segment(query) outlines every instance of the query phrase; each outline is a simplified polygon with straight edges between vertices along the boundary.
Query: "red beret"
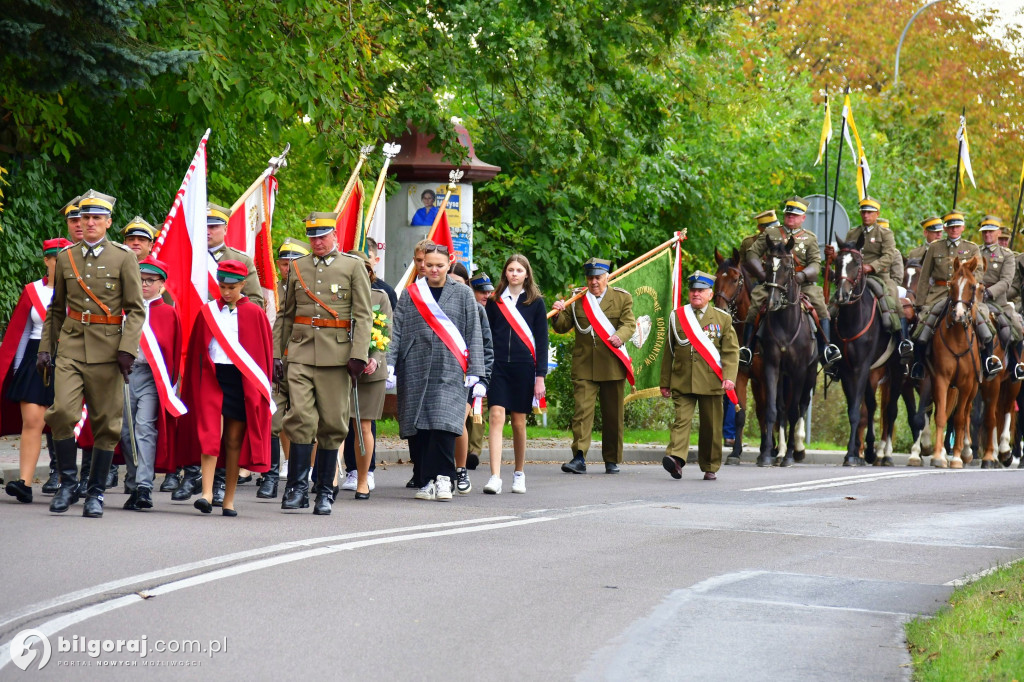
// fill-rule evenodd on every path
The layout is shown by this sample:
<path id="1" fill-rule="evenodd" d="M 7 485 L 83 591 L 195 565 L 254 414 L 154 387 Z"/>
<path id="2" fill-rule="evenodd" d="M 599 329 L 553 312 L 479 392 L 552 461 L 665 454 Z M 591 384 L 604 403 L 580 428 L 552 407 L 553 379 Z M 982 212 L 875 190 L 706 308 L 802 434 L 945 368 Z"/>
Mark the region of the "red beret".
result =
<path id="1" fill-rule="evenodd" d="M 152 256 L 148 256 L 139 263 L 140 271 L 157 274 L 166 280 L 168 277 L 168 273 L 169 269 L 166 263 Z"/>
<path id="2" fill-rule="evenodd" d="M 61 238 L 50 239 L 43 242 L 43 251 L 45 256 L 54 255 L 68 246 L 72 245 L 72 242 L 65 238 L 61 237 Z"/>
<path id="3" fill-rule="evenodd" d="M 235 260 L 225 260 L 218 263 L 217 280 L 229 283 L 236 283 L 244 280 L 248 273 L 248 267 L 242 262 Z"/>

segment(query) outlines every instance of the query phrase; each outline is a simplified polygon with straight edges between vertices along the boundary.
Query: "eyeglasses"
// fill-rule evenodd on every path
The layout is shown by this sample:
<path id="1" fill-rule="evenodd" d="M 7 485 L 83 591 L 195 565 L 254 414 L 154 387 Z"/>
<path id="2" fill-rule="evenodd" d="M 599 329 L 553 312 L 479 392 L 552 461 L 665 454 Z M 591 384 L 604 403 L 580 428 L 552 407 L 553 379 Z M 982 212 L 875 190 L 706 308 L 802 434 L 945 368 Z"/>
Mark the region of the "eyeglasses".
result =
<path id="1" fill-rule="evenodd" d="M 424 254 L 437 252 L 446 254 L 447 256 L 449 252 L 445 245 L 434 244 L 432 245 L 425 246 L 423 250 Z"/>
<path id="2" fill-rule="evenodd" d="M 160 283 L 162 280 L 155 278 L 142 278 L 140 282 L 144 285 L 152 285 Z"/>

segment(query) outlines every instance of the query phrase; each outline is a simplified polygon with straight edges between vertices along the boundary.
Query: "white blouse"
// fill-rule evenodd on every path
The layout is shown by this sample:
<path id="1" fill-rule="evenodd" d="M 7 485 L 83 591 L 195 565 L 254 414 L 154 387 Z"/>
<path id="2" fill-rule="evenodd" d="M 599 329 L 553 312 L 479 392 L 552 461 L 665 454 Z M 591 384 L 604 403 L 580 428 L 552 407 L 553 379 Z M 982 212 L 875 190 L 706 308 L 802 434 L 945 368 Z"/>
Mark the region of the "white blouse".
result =
<path id="1" fill-rule="evenodd" d="M 214 313 L 222 317 L 222 327 L 229 342 L 238 342 L 238 317 L 237 306 L 234 310 L 225 305 Z M 215 337 L 210 340 L 209 349 L 210 357 L 214 364 L 234 364 Z"/>

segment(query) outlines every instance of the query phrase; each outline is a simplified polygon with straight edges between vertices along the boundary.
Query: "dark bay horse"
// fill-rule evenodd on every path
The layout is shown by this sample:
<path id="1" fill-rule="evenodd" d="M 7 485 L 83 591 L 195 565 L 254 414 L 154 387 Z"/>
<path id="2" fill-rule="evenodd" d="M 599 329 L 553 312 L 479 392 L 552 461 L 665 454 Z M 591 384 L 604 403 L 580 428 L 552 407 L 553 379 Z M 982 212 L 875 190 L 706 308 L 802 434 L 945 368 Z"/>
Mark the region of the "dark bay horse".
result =
<path id="1" fill-rule="evenodd" d="M 768 287 L 768 296 L 759 334 L 765 390 L 765 416 L 761 428 L 760 454 L 757 461 L 757 466 L 790 466 L 794 464 L 795 445 L 803 440 L 804 433 L 796 434 L 797 428 L 807 410 L 816 380 L 818 357 L 814 333 L 814 324 L 804 309 L 792 250 L 795 242 L 791 237 L 786 243 L 774 242 L 767 236 L 768 249 L 765 255 L 765 270 L 768 279 L 762 286 Z M 776 427 L 779 431 L 778 462 L 774 457 Z"/>
<path id="2" fill-rule="evenodd" d="M 892 336 L 885 330 L 878 301 L 868 289 L 862 254 L 864 239 L 863 233 L 856 243 L 840 243 L 833 273 L 838 311 L 833 332 L 833 341 L 839 344 L 843 356 L 837 367 L 847 404 L 850 433 L 844 466 L 856 466 L 866 464 L 860 454 L 862 445 L 873 448 L 873 421 L 877 404 L 875 396 L 880 383 L 888 383 L 890 400 L 883 400 L 882 437 L 877 459 L 875 451 L 867 453 L 869 459 L 884 466 L 892 466 L 891 447 L 898 407 L 897 395 L 903 378 L 902 369 Z M 865 442 L 862 433 L 867 430 L 870 442 Z"/>
<path id="3" fill-rule="evenodd" d="M 913 441 L 907 466 L 922 466 L 921 452 L 928 452 L 932 448 L 931 431 L 928 427 L 932 406 L 932 397 L 931 376 L 926 373 L 920 381 L 904 380 L 901 393 L 907 411 L 908 421 L 912 434 Z M 919 259 L 904 259 L 904 280 L 903 285 L 906 291 L 908 301 L 904 303 L 904 315 L 908 320 L 911 330 L 915 328 L 919 321 L 914 306 L 916 299 L 916 291 L 922 264 Z M 915 392 L 918 399 L 915 408 Z"/>

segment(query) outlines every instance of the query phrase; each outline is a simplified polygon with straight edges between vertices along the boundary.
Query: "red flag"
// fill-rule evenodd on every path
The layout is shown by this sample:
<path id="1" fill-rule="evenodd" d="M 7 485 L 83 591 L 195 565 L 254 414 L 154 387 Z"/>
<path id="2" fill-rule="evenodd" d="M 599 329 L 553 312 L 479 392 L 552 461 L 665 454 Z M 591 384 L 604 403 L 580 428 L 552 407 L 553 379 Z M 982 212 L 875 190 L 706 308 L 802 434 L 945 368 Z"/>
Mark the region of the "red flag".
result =
<path id="1" fill-rule="evenodd" d="M 230 215 L 225 241 L 227 245 L 242 251 L 252 259 L 263 290 L 268 316 L 276 312 L 277 280 L 272 241 L 272 222 L 278 184 L 276 177 L 268 174 L 258 188 L 250 194 L 245 199 Z"/>
<path id="2" fill-rule="evenodd" d="M 208 257 L 206 237 L 207 170 L 206 146 L 210 132 L 209 128 L 204 135 L 180 187 L 154 246 L 152 255 L 168 264 L 167 288 L 173 298 L 182 323 L 183 341 L 187 343 L 193 323 L 201 307 L 208 300 Z"/>
<path id="3" fill-rule="evenodd" d="M 455 250 L 447 218 L 447 211 L 442 211 L 441 215 L 436 227 L 428 237 L 436 244 L 446 246 L 451 257 L 454 262 L 455 254 Z"/>
<path id="4" fill-rule="evenodd" d="M 338 217 L 336 224 L 336 231 L 339 251 L 346 252 L 355 248 L 361 233 L 364 190 L 361 180 L 357 177 L 356 182 L 349 196 Z"/>

